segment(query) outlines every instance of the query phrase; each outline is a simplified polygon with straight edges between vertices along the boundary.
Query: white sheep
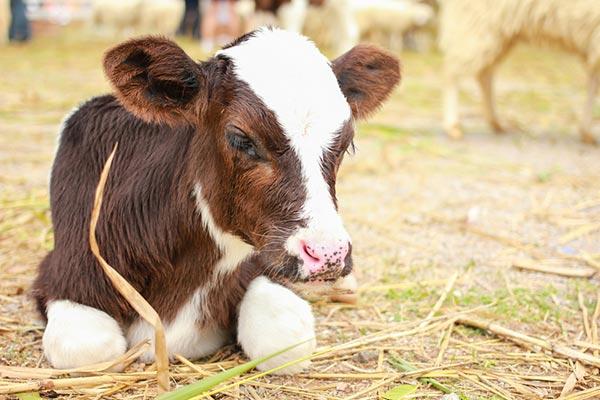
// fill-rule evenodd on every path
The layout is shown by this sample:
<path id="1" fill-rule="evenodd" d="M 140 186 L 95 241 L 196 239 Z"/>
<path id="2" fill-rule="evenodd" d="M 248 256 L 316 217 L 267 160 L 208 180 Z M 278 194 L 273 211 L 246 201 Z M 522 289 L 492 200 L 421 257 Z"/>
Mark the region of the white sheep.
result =
<path id="1" fill-rule="evenodd" d="M 92 9 L 91 18 L 94 28 L 98 30 L 107 30 L 112 32 L 129 33 L 151 33 L 169 35 L 174 35 L 183 15 L 184 9 L 183 1 L 175 0 L 95 0 L 92 5 Z"/>
<path id="2" fill-rule="evenodd" d="M 138 25 L 141 11 L 142 0 L 94 0 L 92 3 L 91 21 L 93 29 L 98 33 L 112 33 L 116 32 L 121 34 L 130 33 Z"/>
<path id="3" fill-rule="evenodd" d="M 306 12 L 306 16 L 303 26 L 303 33 L 317 43 L 320 47 L 328 49 L 335 55 L 341 54 L 349 50 L 359 42 L 360 34 L 358 26 L 354 17 L 351 5 L 349 0 L 327 0 L 320 6 L 309 6 Z"/>
<path id="4" fill-rule="evenodd" d="M 332 49 L 334 53 L 341 53 L 352 47 L 361 39 L 375 41 L 396 49 L 401 49 L 403 35 L 412 29 L 427 24 L 433 17 L 433 9 L 429 6 L 413 0 L 327 0 L 322 7 L 309 7 L 304 27 L 304 33 L 315 40 L 320 45 Z"/>
<path id="5" fill-rule="evenodd" d="M 282 5 L 277 12 L 277 17 L 280 24 L 285 30 L 301 33 L 306 16 L 308 5 L 308 0 L 291 0 L 291 1 Z"/>
<path id="6" fill-rule="evenodd" d="M 173 36 L 176 32 L 184 13 L 184 0 L 143 0 L 143 4 L 140 15 L 139 23 L 137 29 L 141 33 L 148 33 L 168 35 Z"/>
<path id="7" fill-rule="evenodd" d="M 496 132 L 502 132 L 502 127 L 497 118 L 494 106 L 492 81 L 494 70 L 515 43 L 522 41 L 533 43 L 546 43 L 558 45 L 564 49 L 581 57 L 588 73 L 588 93 L 583 109 L 579 128 L 582 141 L 593 144 L 595 140 L 591 132 L 593 103 L 600 81 L 600 1 L 595 0 L 484 0 L 445 0 L 441 5 L 440 34 L 440 47 L 445 55 L 444 70 L 445 74 L 444 101 L 444 128 L 451 137 L 462 137 L 462 131 L 460 125 L 458 107 L 458 79 L 463 76 L 475 76 L 482 91 L 484 114 L 487 121 Z"/>
<path id="8" fill-rule="evenodd" d="M 315 41 L 320 47 L 328 49 L 335 55 L 342 54 L 358 43 L 360 39 L 371 40 L 397 50 L 401 49 L 404 34 L 415 28 L 421 27 L 431 21 L 434 15 L 432 7 L 414 0 L 328 0 L 313 2 L 306 0 L 293 0 L 280 6 L 275 15 L 266 11 L 255 11 L 255 0 L 238 0 L 236 9 L 243 21 L 244 30 L 249 31 L 263 25 L 275 25 L 287 30 L 300 31 Z"/>
<path id="9" fill-rule="evenodd" d="M 300 33 L 306 17 L 307 9 L 309 5 L 309 0 L 291 0 L 280 5 L 275 14 L 270 11 L 257 10 L 255 0 L 237 0 L 235 9 L 238 15 L 242 20 L 242 25 L 245 31 L 250 31 L 258 28 L 262 26 L 277 26 L 286 30 Z"/>
<path id="10" fill-rule="evenodd" d="M 398 0 L 351 0 L 352 13 L 359 29 L 361 39 L 379 42 L 397 50 L 401 50 L 403 45 L 403 38 L 404 34 L 414 29 L 422 27 L 429 23 L 433 18 L 434 14 L 433 9 L 429 5 L 409 0 L 400 1 Z"/>

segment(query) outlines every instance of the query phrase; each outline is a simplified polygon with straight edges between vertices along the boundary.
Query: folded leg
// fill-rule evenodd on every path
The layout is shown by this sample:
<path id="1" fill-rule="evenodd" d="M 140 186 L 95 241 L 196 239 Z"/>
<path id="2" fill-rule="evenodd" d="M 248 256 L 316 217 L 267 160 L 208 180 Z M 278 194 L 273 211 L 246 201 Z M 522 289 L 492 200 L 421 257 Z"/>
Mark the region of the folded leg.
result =
<path id="1" fill-rule="evenodd" d="M 285 363 L 311 354 L 316 346 L 314 318 L 309 304 L 290 290 L 263 277 L 259 277 L 250 284 L 240 306 L 238 324 L 238 341 L 249 358 L 254 359 L 269 355 L 292 345 L 307 341 L 301 345 L 290 350 L 258 366 L 258 370 L 267 370 Z M 277 372 L 284 374 L 289 374 L 299 372 L 308 367 L 310 361 L 304 361 Z"/>
<path id="2" fill-rule="evenodd" d="M 75 368 L 83 366 L 112 360 L 125 353 L 127 345 L 120 326 L 115 319 L 104 312 L 94 308 L 66 300 L 50 301 L 47 306 L 48 322 L 43 337 L 43 347 L 45 356 L 54 367 L 60 369 Z"/>

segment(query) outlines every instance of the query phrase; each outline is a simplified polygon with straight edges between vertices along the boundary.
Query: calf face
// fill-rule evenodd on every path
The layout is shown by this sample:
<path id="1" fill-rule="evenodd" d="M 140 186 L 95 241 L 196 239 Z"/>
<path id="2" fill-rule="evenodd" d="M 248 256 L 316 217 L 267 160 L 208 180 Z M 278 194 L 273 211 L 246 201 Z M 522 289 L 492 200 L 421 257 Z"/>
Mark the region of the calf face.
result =
<path id="1" fill-rule="evenodd" d="M 305 37 L 275 29 L 261 29 L 239 39 L 205 62 L 195 63 L 175 44 L 167 39 L 151 37 L 129 41 L 109 51 L 104 59 L 105 70 L 121 103 L 131 112 L 144 120 L 172 125 L 192 124 L 196 129 L 191 160 L 180 160 L 197 173 L 196 185 L 188 190 L 196 199 L 197 207 L 212 238 L 224 252 L 238 252 L 241 259 L 253 253 L 269 266 L 272 272 L 296 280 L 334 279 L 351 271 L 351 243 L 337 210 L 335 187 L 336 175 L 344 154 L 352 143 L 355 119 L 363 118 L 379 107 L 399 80 L 399 64 L 395 58 L 372 46 L 359 45 L 331 63 Z M 236 264 L 218 266 L 225 270 Z"/>

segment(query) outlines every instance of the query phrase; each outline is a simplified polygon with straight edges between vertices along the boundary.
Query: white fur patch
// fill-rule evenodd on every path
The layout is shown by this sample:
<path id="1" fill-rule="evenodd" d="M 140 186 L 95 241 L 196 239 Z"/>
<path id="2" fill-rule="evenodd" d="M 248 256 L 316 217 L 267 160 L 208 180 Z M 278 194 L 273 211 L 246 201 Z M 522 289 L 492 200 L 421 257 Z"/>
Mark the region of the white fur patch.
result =
<path id="1" fill-rule="evenodd" d="M 276 116 L 300 161 L 307 197 L 300 216 L 308 221 L 307 231 L 313 236 L 322 236 L 330 239 L 350 241 L 349 237 L 336 210 L 321 168 L 323 155 L 329 148 L 343 124 L 351 118 L 351 111 L 328 61 L 310 40 L 298 34 L 277 29 L 264 28 L 257 31 L 254 36 L 236 46 L 225 49 L 217 53 L 228 57 L 233 61 L 237 78 L 247 83 L 254 92 Z M 291 254 L 298 254 L 301 247 L 293 240 L 287 246 Z"/>
<path id="2" fill-rule="evenodd" d="M 112 360 L 125 353 L 127 345 L 120 327 L 114 319 L 104 312 L 90 307 L 66 300 L 50 301 L 47 306 L 48 322 L 43 337 L 43 347 L 45 356 L 54 368 L 62 369 L 75 368 Z"/>
<path id="3" fill-rule="evenodd" d="M 209 233 L 222 253 L 222 257 L 218 262 L 215 268 L 216 274 L 226 274 L 235 270 L 239 264 L 253 253 L 254 248 L 235 235 L 230 234 L 223 231 L 217 226 L 212 216 L 208 203 L 202 195 L 202 189 L 200 184 L 196 184 L 193 193 L 195 197 L 197 210 L 201 215 L 204 224 Z"/>
<path id="4" fill-rule="evenodd" d="M 251 359 L 260 358 L 304 341 L 309 341 L 282 354 L 258 366 L 258 370 L 267 370 L 308 355 L 312 354 L 316 347 L 314 318 L 309 304 L 290 290 L 263 277 L 259 277 L 250 284 L 240 306 L 238 325 L 238 340 L 244 351 Z M 304 361 L 277 372 L 281 374 L 290 374 L 299 372 L 311 365 L 309 361 Z"/>
<path id="5" fill-rule="evenodd" d="M 202 193 L 201 185 L 197 184 L 194 188 L 193 193 L 198 211 L 206 228 L 219 249 L 222 255 L 215 267 L 214 273 L 207 285 L 197 289 L 187 303 L 180 308 L 174 320 L 165 327 L 165 334 L 169 356 L 180 354 L 187 358 L 196 359 L 211 354 L 220 348 L 227 341 L 227 333 L 217 328 L 200 328 L 202 322 L 211 318 L 204 306 L 206 296 L 211 286 L 218 282 L 220 276 L 234 271 L 242 261 L 253 253 L 254 248 L 246 243 L 236 236 L 223 231 L 216 225 L 208 204 Z M 154 341 L 154 328 L 143 319 L 138 319 L 127 329 L 127 337 L 130 347 L 144 340 Z M 155 356 L 153 349 L 139 357 L 142 362 L 150 362 L 154 360 Z"/>
<path id="6" fill-rule="evenodd" d="M 201 329 L 200 324 L 206 316 L 201 314 L 206 292 L 202 289 L 198 289 L 187 303 L 182 306 L 174 320 L 165 327 L 165 333 L 168 352 L 170 357 L 179 354 L 189 359 L 196 359 L 213 353 L 225 343 L 227 336 L 224 331 L 214 328 Z M 154 344 L 154 329 L 149 323 L 142 319 L 138 319 L 129 328 L 127 332 L 127 338 L 130 347 L 144 340 L 149 340 Z M 152 344 L 151 349 L 141 356 L 140 361 L 148 363 L 154 361 L 155 356 Z"/>
<path id="7" fill-rule="evenodd" d="M 56 138 L 54 149 L 54 155 L 53 159 L 56 159 L 57 153 L 61 143 L 62 139 L 62 135 L 68 121 L 81 107 L 86 101 L 74 107 L 65 115 L 61 121 Z M 48 184 L 51 180 L 52 169 L 50 169 L 48 177 Z M 88 100 L 89 101 L 92 99 Z"/>
<path id="8" fill-rule="evenodd" d="M 61 121 L 56 139 L 55 146 L 55 156 L 57 151 L 62 139 L 62 134 L 65 128 L 67 123 L 72 116 L 81 108 L 81 106 L 92 100 L 94 98 L 92 98 L 74 107 L 66 114 L 65 115 Z"/>

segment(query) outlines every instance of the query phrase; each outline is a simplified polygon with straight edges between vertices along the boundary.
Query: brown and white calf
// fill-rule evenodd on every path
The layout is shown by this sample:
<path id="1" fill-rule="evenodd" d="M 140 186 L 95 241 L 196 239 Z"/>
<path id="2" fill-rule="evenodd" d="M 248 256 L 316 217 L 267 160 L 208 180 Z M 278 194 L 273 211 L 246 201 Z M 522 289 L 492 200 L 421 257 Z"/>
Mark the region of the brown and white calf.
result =
<path id="1" fill-rule="evenodd" d="M 173 41 L 152 37 L 130 40 L 107 52 L 103 67 L 116 93 L 88 100 L 64 122 L 49 187 L 56 246 L 41 263 L 34 290 L 40 312 L 48 319 L 43 341 L 45 356 L 56 368 L 69 368 L 112 359 L 140 340 L 153 339 L 153 331 L 115 290 L 90 252 L 87 238 L 94 192 L 102 166 L 116 142 L 119 146 L 107 184 L 97 234 L 102 254 L 153 306 L 165 322 L 168 353 L 193 358 L 209 355 L 234 336 L 250 358 L 260 357 L 314 336 L 314 320 L 308 303 L 284 286 L 286 282 L 335 279 L 351 272 L 351 242 L 336 208 L 335 183 L 337 170 L 354 136 L 354 122 L 376 109 L 399 81 L 398 60 L 373 46 L 359 46 L 330 63 L 310 41 L 300 35 L 274 29 L 262 29 L 240 38 L 207 61 L 195 63 Z M 267 368 L 312 352 L 315 339 L 261 366 Z M 141 360 L 150 362 L 155 355 L 149 351 Z M 305 367 L 305 363 L 286 371 L 293 372 Z"/>

